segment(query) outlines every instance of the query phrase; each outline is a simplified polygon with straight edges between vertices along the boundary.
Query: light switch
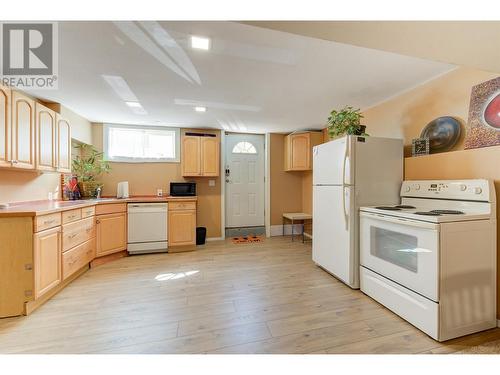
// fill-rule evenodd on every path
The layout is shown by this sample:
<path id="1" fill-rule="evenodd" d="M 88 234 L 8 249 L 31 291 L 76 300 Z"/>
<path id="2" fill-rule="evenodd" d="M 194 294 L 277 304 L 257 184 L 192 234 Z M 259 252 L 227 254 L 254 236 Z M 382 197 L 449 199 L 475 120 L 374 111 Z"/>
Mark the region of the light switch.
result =
<path id="1" fill-rule="evenodd" d="M 216 184 L 215 180 L 209 180 L 209 185 L 210 187 L 214 187 Z"/>

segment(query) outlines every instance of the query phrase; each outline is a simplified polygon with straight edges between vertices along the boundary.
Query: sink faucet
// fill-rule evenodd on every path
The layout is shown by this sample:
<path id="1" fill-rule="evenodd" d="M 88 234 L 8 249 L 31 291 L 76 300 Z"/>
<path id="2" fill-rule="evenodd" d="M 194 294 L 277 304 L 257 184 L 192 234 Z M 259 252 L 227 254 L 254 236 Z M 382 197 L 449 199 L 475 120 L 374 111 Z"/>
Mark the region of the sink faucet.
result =
<path id="1" fill-rule="evenodd" d="M 98 188 L 97 186 L 96 193 L 96 198 L 99 199 L 101 198 L 101 194 L 102 188 L 100 185 Z"/>

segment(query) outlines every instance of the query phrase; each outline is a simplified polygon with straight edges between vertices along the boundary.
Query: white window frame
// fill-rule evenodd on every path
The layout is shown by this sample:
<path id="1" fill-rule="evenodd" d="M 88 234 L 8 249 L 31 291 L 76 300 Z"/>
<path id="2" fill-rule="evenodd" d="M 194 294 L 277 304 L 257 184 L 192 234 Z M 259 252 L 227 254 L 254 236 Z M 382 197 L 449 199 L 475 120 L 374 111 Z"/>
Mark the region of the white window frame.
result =
<path id="1" fill-rule="evenodd" d="M 104 160 L 112 162 L 137 163 L 180 163 L 180 128 L 175 127 L 155 126 L 130 125 L 114 124 L 107 123 L 103 125 L 103 144 Z M 175 158 L 147 158 L 121 157 L 123 156 L 115 157 L 109 157 L 108 150 L 108 141 L 109 129 L 113 128 L 127 128 L 143 130 L 143 129 L 158 130 L 167 130 L 175 132 Z"/>

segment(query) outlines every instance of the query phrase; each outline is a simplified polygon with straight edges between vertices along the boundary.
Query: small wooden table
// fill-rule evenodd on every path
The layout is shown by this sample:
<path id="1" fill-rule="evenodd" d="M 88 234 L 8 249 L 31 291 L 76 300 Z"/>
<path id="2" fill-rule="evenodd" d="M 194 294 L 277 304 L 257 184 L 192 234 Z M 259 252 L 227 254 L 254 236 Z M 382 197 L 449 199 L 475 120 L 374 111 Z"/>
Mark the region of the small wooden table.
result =
<path id="1" fill-rule="evenodd" d="M 302 221 L 302 240 L 303 244 L 305 241 L 304 226 L 304 222 L 307 220 L 312 220 L 312 216 L 311 214 L 303 213 L 283 213 L 282 216 L 283 220 L 282 221 L 282 228 L 283 237 L 285 234 L 285 224 L 286 220 L 287 220 L 291 221 L 292 227 L 292 243 L 294 240 L 294 227 L 295 221 Z"/>

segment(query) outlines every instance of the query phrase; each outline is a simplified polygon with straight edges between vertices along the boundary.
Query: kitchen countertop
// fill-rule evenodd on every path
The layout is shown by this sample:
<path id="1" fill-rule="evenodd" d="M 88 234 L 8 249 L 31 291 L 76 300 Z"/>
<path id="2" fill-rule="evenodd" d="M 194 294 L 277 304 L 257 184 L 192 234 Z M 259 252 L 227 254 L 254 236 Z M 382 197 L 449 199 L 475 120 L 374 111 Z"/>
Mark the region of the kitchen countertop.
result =
<path id="1" fill-rule="evenodd" d="M 8 208 L 0 208 L 0 217 L 36 216 L 59 212 L 75 209 L 104 204 L 128 203 L 149 202 L 193 201 L 197 201 L 197 196 L 178 197 L 166 196 L 168 197 L 145 196 L 131 196 L 133 197 L 120 199 L 116 198 L 106 198 L 70 201 L 54 200 L 48 200 L 25 202 L 11 203 Z"/>

